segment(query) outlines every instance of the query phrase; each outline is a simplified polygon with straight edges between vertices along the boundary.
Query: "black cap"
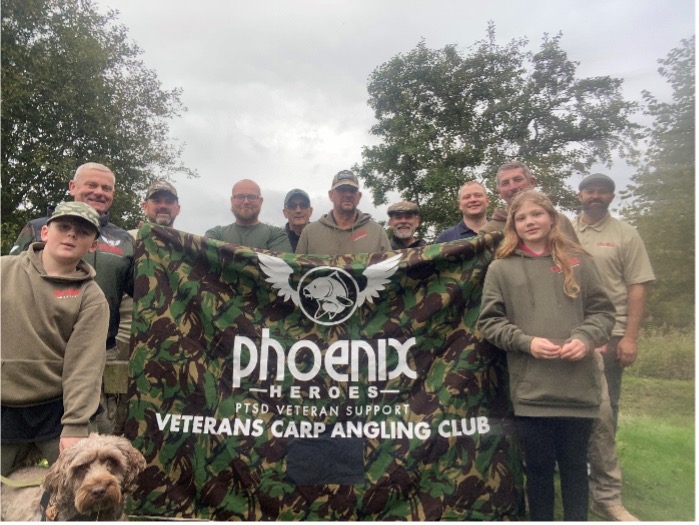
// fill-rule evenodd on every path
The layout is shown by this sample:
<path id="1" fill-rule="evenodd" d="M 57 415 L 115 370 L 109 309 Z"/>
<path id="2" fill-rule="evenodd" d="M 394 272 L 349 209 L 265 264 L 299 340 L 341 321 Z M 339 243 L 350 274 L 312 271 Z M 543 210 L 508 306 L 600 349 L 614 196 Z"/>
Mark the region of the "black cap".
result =
<path id="1" fill-rule="evenodd" d="M 600 173 L 596 173 L 588 176 L 581 181 L 579 185 L 579 190 L 581 191 L 586 188 L 594 185 L 598 185 L 607 186 L 613 193 L 615 190 L 615 182 L 608 176 Z"/>

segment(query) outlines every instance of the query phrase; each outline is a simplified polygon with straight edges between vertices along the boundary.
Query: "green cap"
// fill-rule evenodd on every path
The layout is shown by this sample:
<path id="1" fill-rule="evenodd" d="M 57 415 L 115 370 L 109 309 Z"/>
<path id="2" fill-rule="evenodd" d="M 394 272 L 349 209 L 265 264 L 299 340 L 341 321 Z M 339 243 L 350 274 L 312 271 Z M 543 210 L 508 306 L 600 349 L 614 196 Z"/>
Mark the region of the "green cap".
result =
<path id="1" fill-rule="evenodd" d="M 69 216 L 76 217 L 83 220 L 88 223 L 99 232 L 99 222 L 100 218 L 97 212 L 90 206 L 82 202 L 72 201 L 70 202 L 64 202 L 58 205 L 53 213 L 47 222 L 47 224 L 56 218 Z"/>

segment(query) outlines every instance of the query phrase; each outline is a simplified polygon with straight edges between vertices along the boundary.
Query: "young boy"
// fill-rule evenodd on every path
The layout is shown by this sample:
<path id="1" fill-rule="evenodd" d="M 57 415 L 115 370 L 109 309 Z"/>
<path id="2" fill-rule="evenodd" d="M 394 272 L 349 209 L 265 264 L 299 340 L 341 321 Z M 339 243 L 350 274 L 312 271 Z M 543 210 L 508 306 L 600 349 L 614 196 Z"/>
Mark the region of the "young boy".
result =
<path id="1" fill-rule="evenodd" d="M 1 308 L 0 344 L 2 357 L 1 376 L 1 424 L 0 428 L 2 475 L 6 475 L 20 465 L 34 447 L 52 464 L 61 452 L 88 435 L 88 421 L 98 408 L 105 357 L 104 343 L 109 323 L 108 304 L 102 291 L 94 281 L 95 270 L 81 259 L 88 253 L 95 251 L 99 234 L 99 216 L 93 208 L 83 202 L 67 202 L 59 205 L 41 232 L 42 242 L 33 243 L 27 251 L 15 256 L 0 256 Z"/>

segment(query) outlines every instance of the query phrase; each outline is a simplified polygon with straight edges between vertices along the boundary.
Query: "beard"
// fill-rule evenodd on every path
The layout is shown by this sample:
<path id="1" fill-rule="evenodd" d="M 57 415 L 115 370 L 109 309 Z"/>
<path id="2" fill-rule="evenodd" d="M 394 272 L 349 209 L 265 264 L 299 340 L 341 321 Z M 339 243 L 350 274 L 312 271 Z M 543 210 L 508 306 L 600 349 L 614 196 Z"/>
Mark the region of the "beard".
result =
<path id="1" fill-rule="evenodd" d="M 582 207 L 585 214 L 590 217 L 594 219 L 601 219 L 607 214 L 608 210 L 608 205 L 606 205 L 602 202 L 598 201 L 589 201 L 584 203 L 583 203 Z"/>
<path id="2" fill-rule="evenodd" d="M 156 216 L 155 221 L 150 221 L 159 225 L 164 226 L 171 227 L 174 222 L 174 218 L 170 217 L 157 217 Z"/>
<path id="3" fill-rule="evenodd" d="M 399 229 L 395 229 L 393 233 L 395 238 L 403 240 L 410 239 L 412 236 L 414 232 L 412 229 L 408 228 L 403 228 Z"/>

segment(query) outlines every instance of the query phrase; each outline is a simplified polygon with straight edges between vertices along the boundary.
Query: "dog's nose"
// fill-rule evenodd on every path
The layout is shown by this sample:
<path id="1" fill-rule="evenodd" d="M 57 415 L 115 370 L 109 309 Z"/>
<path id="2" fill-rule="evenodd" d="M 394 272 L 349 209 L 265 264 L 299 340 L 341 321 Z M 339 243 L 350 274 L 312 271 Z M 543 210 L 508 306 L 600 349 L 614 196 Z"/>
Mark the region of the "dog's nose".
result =
<path id="1" fill-rule="evenodd" d="M 106 488 L 104 487 L 96 487 L 92 489 L 91 493 L 93 497 L 97 499 L 103 497 L 106 492 Z"/>

